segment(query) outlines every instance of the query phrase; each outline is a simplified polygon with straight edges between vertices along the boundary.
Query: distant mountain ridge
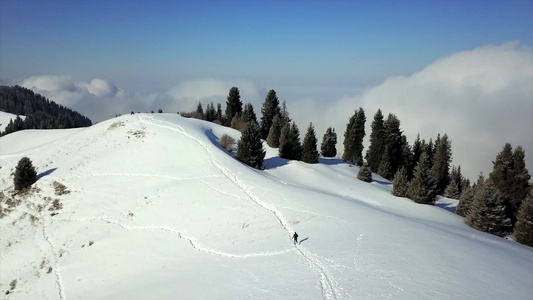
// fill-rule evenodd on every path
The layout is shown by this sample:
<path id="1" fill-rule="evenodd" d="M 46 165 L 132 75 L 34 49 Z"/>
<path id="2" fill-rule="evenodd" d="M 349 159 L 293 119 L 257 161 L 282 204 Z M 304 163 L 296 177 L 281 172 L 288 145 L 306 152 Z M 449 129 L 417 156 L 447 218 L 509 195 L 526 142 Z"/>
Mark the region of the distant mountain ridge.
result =
<path id="1" fill-rule="evenodd" d="M 0 136 L 21 130 L 28 129 L 59 129 L 83 127 L 87 127 L 92 125 L 92 121 L 79 113 L 54 102 L 29 89 L 23 87 L 17 86 L 0 86 L 0 110 L 9 113 L 27 116 L 24 120 L 18 117 L 10 122 L 4 131 L 0 133 Z"/>

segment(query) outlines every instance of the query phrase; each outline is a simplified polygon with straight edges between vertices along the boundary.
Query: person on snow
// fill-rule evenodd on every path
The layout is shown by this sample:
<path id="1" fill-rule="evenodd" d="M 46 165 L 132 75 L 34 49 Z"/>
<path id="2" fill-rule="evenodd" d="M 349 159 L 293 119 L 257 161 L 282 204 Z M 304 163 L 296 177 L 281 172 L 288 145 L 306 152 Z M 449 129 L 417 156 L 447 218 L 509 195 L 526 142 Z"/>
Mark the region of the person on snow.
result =
<path id="1" fill-rule="evenodd" d="M 294 244 L 297 244 L 298 242 L 298 234 L 295 232 L 293 236 Z"/>

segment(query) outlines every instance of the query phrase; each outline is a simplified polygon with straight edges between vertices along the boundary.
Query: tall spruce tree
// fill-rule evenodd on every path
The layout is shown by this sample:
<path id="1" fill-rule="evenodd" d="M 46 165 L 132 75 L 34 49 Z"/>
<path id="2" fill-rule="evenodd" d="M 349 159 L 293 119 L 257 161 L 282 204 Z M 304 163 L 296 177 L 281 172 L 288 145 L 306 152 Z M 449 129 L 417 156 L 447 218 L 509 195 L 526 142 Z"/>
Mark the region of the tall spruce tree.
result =
<path id="1" fill-rule="evenodd" d="M 501 193 L 494 185 L 490 179 L 482 183 L 477 185 L 471 209 L 465 220 L 468 225 L 476 229 L 502 237 L 506 236 L 510 233 L 511 225 L 510 219 L 506 217 L 504 201 Z"/>
<path id="2" fill-rule="evenodd" d="M 283 158 L 283 156 L 287 154 L 287 156 L 290 151 L 289 152 L 290 140 L 289 142 L 290 136 L 290 125 L 289 123 L 282 126 L 280 136 L 278 153 L 279 157 Z M 284 148 L 286 149 L 281 149 Z"/>
<path id="3" fill-rule="evenodd" d="M 426 144 L 425 145 L 424 151 L 426 152 L 428 156 L 430 169 L 432 169 L 434 162 L 434 144 L 432 138 L 430 138 L 429 142 Z"/>
<path id="4" fill-rule="evenodd" d="M 528 194 L 522 203 L 519 211 L 516 224 L 513 232 L 513 236 L 516 241 L 523 244 L 528 246 L 533 247 L 533 192 L 530 190 Z"/>
<path id="5" fill-rule="evenodd" d="M 302 144 L 300 140 L 300 137 L 299 130 L 295 122 L 293 120 L 291 127 L 290 135 L 294 145 L 293 156 L 295 160 L 301 160 L 302 156 Z"/>
<path id="6" fill-rule="evenodd" d="M 384 123 L 384 140 L 383 138 L 384 149 L 378 170 L 379 175 L 387 179 L 392 180 L 399 167 L 403 166 L 404 160 L 403 155 L 404 151 L 402 141 L 402 132 L 400 129 L 400 121 L 395 115 L 389 114 L 386 121 Z"/>
<path id="7" fill-rule="evenodd" d="M 411 179 L 409 177 L 409 167 L 411 166 L 413 158 L 411 150 L 411 146 L 410 146 L 406 136 L 402 134 L 401 139 L 401 150 L 402 148 L 401 160 L 398 166 L 398 168 L 402 168 L 402 167 L 406 168 L 407 179 Z"/>
<path id="8" fill-rule="evenodd" d="M 217 103 L 216 118 L 216 120 L 219 120 L 222 124 L 223 122 L 222 106 L 221 103 Z"/>
<path id="9" fill-rule="evenodd" d="M 438 136 L 435 145 L 435 151 L 434 162 L 432 168 L 432 173 L 436 183 L 436 190 L 437 194 L 442 195 L 444 192 L 450 181 L 450 177 L 449 172 L 452 154 L 451 147 L 451 142 L 446 133 L 442 137 Z"/>
<path id="10" fill-rule="evenodd" d="M 344 134 L 344 148 L 343 159 L 351 162 L 361 167 L 363 163 L 363 158 L 362 154 L 363 148 L 363 141 L 365 134 L 365 127 L 366 117 L 363 108 L 359 108 L 350 119 L 347 125 L 346 130 Z"/>
<path id="11" fill-rule="evenodd" d="M 240 117 L 242 113 L 242 110 L 243 104 L 240 98 L 240 92 L 238 88 L 236 87 L 232 87 L 229 91 L 227 98 L 226 105 L 225 116 L 226 126 L 230 126 L 231 122 L 234 117 Z"/>
<path id="12" fill-rule="evenodd" d="M 417 203 L 434 205 L 436 196 L 434 180 L 431 174 L 431 170 L 429 166 L 429 158 L 426 152 L 423 152 L 417 165 L 415 169 L 415 174 L 413 179 L 409 185 L 409 198 L 413 200 Z"/>
<path id="13" fill-rule="evenodd" d="M 14 189 L 17 191 L 27 188 L 37 181 L 37 174 L 35 169 L 31 161 L 28 157 L 22 157 L 19 161 L 16 167 L 14 178 Z"/>
<path id="14" fill-rule="evenodd" d="M 282 124 L 283 127 L 285 125 L 283 124 L 291 123 L 292 121 L 291 117 L 290 119 L 290 114 L 288 111 L 285 100 L 283 100 L 281 104 L 280 113 L 280 120 Z"/>
<path id="15" fill-rule="evenodd" d="M 343 140 L 344 149 L 342 157 L 343 160 L 348 161 L 354 163 L 354 161 L 352 160 L 355 155 L 355 148 L 354 150 L 355 139 L 354 134 L 355 136 L 355 131 L 354 129 L 357 116 L 358 112 L 356 110 L 352 116 L 351 116 L 347 125 L 346 124 L 346 129 L 344 135 L 344 142 Z"/>
<path id="16" fill-rule="evenodd" d="M 419 161 L 419 159 L 423 151 L 424 150 L 423 145 L 420 139 L 420 134 L 417 134 L 417 137 L 414 142 L 411 151 L 412 152 L 411 156 L 411 160 L 407 170 L 408 172 L 408 179 L 410 180 L 412 179 L 414 174 L 414 170 Z"/>
<path id="17" fill-rule="evenodd" d="M 262 106 L 261 112 L 262 114 L 260 131 L 261 129 L 261 135 L 263 139 L 266 139 L 270 130 L 274 117 L 277 115 L 281 117 L 279 104 L 280 104 L 279 100 L 274 90 L 270 90 L 268 93 Z"/>
<path id="18" fill-rule="evenodd" d="M 197 113 L 203 116 L 204 114 L 204 112 L 203 107 L 201 102 L 199 102 L 196 110 Z M 162 110 L 161 111 L 162 113 Z"/>
<path id="19" fill-rule="evenodd" d="M 526 167 L 525 160 L 525 153 L 522 146 L 517 146 L 513 153 L 513 174 L 514 176 L 513 187 L 511 191 L 511 204 L 513 207 L 513 214 L 510 219 L 511 219 L 513 226 L 515 225 L 520 207 L 530 191 L 532 187 L 530 183 L 531 177 Z"/>
<path id="20" fill-rule="evenodd" d="M 393 182 L 393 187 L 392 194 L 398 197 L 408 197 L 409 184 L 407 176 L 407 171 L 405 167 L 401 167 L 399 171 L 395 174 Z"/>
<path id="21" fill-rule="evenodd" d="M 459 194 L 461 194 L 463 190 L 463 184 L 465 181 L 461 171 L 461 167 L 462 166 L 458 165 L 456 172 L 452 180 L 456 182 L 457 186 L 458 186 Z"/>
<path id="22" fill-rule="evenodd" d="M 274 148 L 278 148 L 280 144 L 280 139 L 282 126 L 279 115 L 275 115 L 273 120 L 269 133 L 267 137 L 267 143 L 270 147 Z"/>
<path id="23" fill-rule="evenodd" d="M 493 163 L 493 170 L 489 176 L 494 185 L 502 194 L 506 215 L 511 220 L 511 226 L 514 227 L 517 219 L 518 210 L 523 200 L 527 195 L 530 189 L 529 182 L 530 176 L 527 169 L 525 168 L 524 153 L 522 147 L 519 147 L 513 152 L 511 144 L 507 143 L 498 155 Z"/>
<path id="24" fill-rule="evenodd" d="M 205 118 L 206 120 L 211 122 L 215 120 L 216 120 L 216 110 L 215 110 L 213 102 L 211 102 L 211 103 L 207 105 L 207 108 L 205 114 Z"/>
<path id="25" fill-rule="evenodd" d="M 257 120 L 256 115 L 254 111 L 253 106 L 251 103 L 247 103 L 244 108 L 243 112 L 242 113 L 242 120 L 247 123 L 252 122 L 258 123 L 257 122 Z"/>
<path id="26" fill-rule="evenodd" d="M 292 126 L 289 124 L 285 125 L 282 130 L 280 140 L 279 153 L 279 157 L 291 160 L 300 160 L 302 156 L 302 148 L 300 140 L 298 127 L 296 125 L 293 121 Z"/>
<path id="27" fill-rule="evenodd" d="M 374 172 L 377 172 L 383 155 L 384 150 L 384 134 L 385 136 L 384 127 L 384 117 L 380 108 L 379 110 L 375 113 L 373 121 L 371 125 L 370 144 L 365 157 L 371 170 Z"/>
<path id="28" fill-rule="evenodd" d="M 321 145 L 321 153 L 323 157 L 335 157 L 337 153 L 336 148 L 337 140 L 337 136 L 334 129 L 331 127 L 329 127 L 323 137 L 323 139 Z"/>
<path id="29" fill-rule="evenodd" d="M 313 163 L 318 163 L 318 160 L 319 154 L 317 150 L 317 140 L 316 135 L 313 124 L 311 122 L 310 124 L 305 135 L 302 147 L 302 161 L 306 163 L 315 164 Z"/>
<path id="30" fill-rule="evenodd" d="M 266 151 L 263 148 L 263 146 L 260 135 L 259 126 L 256 122 L 248 122 L 242 134 L 241 138 L 238 142 L 238 149 L 236 155 L 237 158 L 244 163 L 254 168 L 259 169 L 263 169 L 263 163 Z"/>

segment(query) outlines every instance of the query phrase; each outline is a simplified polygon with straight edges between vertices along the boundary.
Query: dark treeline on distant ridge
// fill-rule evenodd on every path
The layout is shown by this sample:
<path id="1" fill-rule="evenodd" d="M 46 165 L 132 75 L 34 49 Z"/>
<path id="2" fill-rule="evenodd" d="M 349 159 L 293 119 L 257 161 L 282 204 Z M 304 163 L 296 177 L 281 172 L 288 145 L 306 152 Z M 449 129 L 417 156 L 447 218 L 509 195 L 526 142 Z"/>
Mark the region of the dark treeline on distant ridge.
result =
<path id="1" fill-rule="evenodd" d="M 36 93 L 29 89 L 18 86 L 0 86 L 0 110 L 9 113 L 17 115 L 16 119 L 12 119 L 3 132 L 0 132 L 0 136 L 25 129 L 59 129 L 83 127 L 87 127 L 92 125 L 91 120 L 77 112 L 56 103 Z M 23 120 L 18 115 L 27 117 Z"/>

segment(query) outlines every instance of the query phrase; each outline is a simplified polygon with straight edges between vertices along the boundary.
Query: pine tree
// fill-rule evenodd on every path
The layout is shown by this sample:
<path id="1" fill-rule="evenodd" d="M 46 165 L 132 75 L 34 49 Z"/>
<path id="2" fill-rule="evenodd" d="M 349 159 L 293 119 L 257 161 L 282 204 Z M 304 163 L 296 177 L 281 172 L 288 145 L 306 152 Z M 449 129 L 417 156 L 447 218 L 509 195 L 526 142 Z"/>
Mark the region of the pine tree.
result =
<path id="1" fill-rule="evenodd" d="M 525 200 L 532 188 L 530 182 L 531 177 L 526 167 L 525 160 L 525 153 L 521 145 L 516 147 L 513 153 L 513 176 L 514 174 L 513 186 L 511 192 L 511 205 L 513 209 L 513 213 L 510 218 L 513 225 L 513 227 L 516 222 L 519 210 L 523 201 Z"/>
<path id="2" fill-rule="evenodd" d="M 196 112 L 202 115 L 202 117 L 204 113 L 202 104 L 203 103 L 199 102 L 197 107 Z"/>
<path id="3" fill-rule="evenodd" d="M 451 140 L 450 142 L 446 133 L 442 138 L 438 135 L 435 145 L 435 150 L 434 163 L 432 167 L 432 173 L 435 180 L 436 186 L 436 190 L 437 194 L 442 195 L 445 189 L 448 185 L 450 181 L 449 171 L 451 160 L 452 151 L 451 150 Z"/>
<path id="4" fill-rule="evenodd" d="M 393 182 L 393 187 L 392 194 L 398 197 L 408 197 L 408 192 L 409 184 L 407 176 L 407 170 L 403 167 L 395 174 Z"/>
<path id="5" fill-rule="evenodd" d="M 35 169 L 31 161 L 28 157 L 22 157 L 19 161 L 16 167 L 14 178 L 14 186 L 15 190 L 19 191 L 26 188 L 30 186 L 37 181 L 37 174 Z"/>
<path id="6" fill-rule="evenodd" d="M 461 171 L 461 167 L 462 166 L 458 165 L 455 176 L 453 177 L 453 181 L 455 181 L 458 187 L 459 193 L 460 194 L 462 193 L 464 186 L 463 184 L 465 181 Z"/>
<path id="7" fill-rule="evenodd" d="M 470 187 L 468 187 L 468 188 L 464 190 L 460 198 L 459 197 L 459 202 L 456 209 L 456 214 L 461 215 L 459 216 L 465 217 L 469 215 L 472 204 L 474 197 L 474 192 L 475 192 L 474 188 Z"/>
<path id="8" fill-rule="evenodd" d="M 230 123 L 234 116 L 235 117 L 240 117 L 242 113 L 242 105 L 243 105 L 240 98 L 240 92 L 238 88 L 236 87 L 232 87 L 229 91 L 227 98 L 225 114 L 226 126 L 230 126 L 229 122 Z"/>
<path id="9" fill-rule="evenodd" d="M 529 182 L 530 176 L 527 169 L 525 168 L 524 153 L 522 147 L 517 147 L 513 153 L 513 150 L 511 144 L 507 143 L 498 155 L 493 163 L 493 170 L 489 176 L 494 185 L 501 193 L 503 198 L 506 214 L 506 215 L 511 221 L 511 226 L 514 227 L 517 219 L 518 210 L 523 200 L 527 195 L 530 189 Z"/>
<path id="10" fill-rule="evenodd" d="M 247 123 L 252 122 L 258 123 L 257 122 L 257 120 L 256 115 L 254 111 L 253 106 L 251 103 L 247 103 L 242 114 L 242 120 Z"/>
<path id="11" fill-rule="evenodd" d="M 503 237 L 510 233 L 511 225 L 510 219 L 506 217 L 505 210 L 504 201 L 501 193 L 494 185 L 490 179 L 479 185 L 477 185 L 470 213 L 468 215 L 465 220 L 468 225 L 476 229 L 502 237 Z"/>
<path id="12" fill-rule="evenodd" d="M 318 160 L 319 154 L 317 150 L 317 140 L 313 124 L 311 122 L 310 124 L 305 135 L 302 147 L 302 161 L 306 163 L 315 164 L 313 163 L 318 163 Z"/>
<path id="13" fill-rule="evenodd" d="M 375 172 L 377 171 L 381 161 L 383 155 L 384 149 L 384 118 L 381 109 L 378 109 L 374 117 L 371 127 L 370 144 L 365 157 L 368 164 L 371 170 Z"/>
<path id="14" fill-rule="evenodd" d="M 402 167 L 406 168 L 406 172 L 409 179 L 409 173 L 408 175 L 410 165 L 412 164 L 413 156 L 412 158 L 411 146 L 410 146 L 406 136 L 402 134 L 401 139 L 401 150 L 402 148 L 401 160 L 398 166 L 398 169 Z"/>
<path id="15" fill-rule="evenodd" d="M 294 145 L 293 156 L 295 160 L 301 160 L 302 156 L 302 145 L 300 139 L 299 130 L 295 122 L 293 121 L 291 128 L 290 135 Z"/>
<path id="16" fill-rule="evenodd" d="M 222 121 L 221 122 L 222 124 L 223 119 L 222 108 L 221 103 L 217 103 L 216 120 Z"/>
<path id="17" fill-rule="evenodd" d="M 280 139 L 282 126 L 279 115 L 276 115 L 273 120 L 269 133 L 267 137 L 267 143 L 270 147 L 274 148 L 278 148 L 280 144 Z"/>
<path id="18" fill-rule="evenodd" d="M 263 169 L 263 163 L 265 155 L 265 151 L 261 140 L 259 128 L 258 124 L 254 122 L 248 122 L 242 134 L 241 138 L 238 142 L 238 149 L 236 155 L 237 158 L 244 163 L 254 168 L 259 169 Z"/>
<path id="19" fill-rule="evenodd" d="M 424 149 L 423 144 L 420 139 L 420 134 L 417 134 L 417 137 L 413 144 L 411 151 L 411 160 L 408 169 L 408 179 L 410 180 L 412 179 L 414 174 L 414 170 L 419 161 L 419 159 Z"/>
<path id="20" fill-rule="evenodd" d="M 445 190 L 444 195 L 445 197 L 453 199 L 459 199 L 461 194 L 460 194 L 458 185 L 457 184 L 455 181 L 451 181 L 450 183 Z"/>
<path id="21" fill-rule="evenodd" d="M 205 118 L 206 120 L 211 122 L 215 120 L 216 120 L 216 110 L 215 110 L 213 102 L 211 102 L 211 103 L 207 105 L 207 108 L 205 114 Z"/>
<path id="22" fill-rule="evenodd" d="M 530 191 L 522 203 L 519 211 L 517 221 L 514 229 L 513 236 L 516 241 L 520 243 L 528 246 L 533 247 L 533 193 L 530 189 Z"/>
<path id="23" fill-rule="evenodd" d="M 400 121 L 395 115 L 389 114 L 386 121 L 384 123 L 384 137 L 383 141 L 384 149 L 380 164 L 378 167 L 378 174 L 387 179 L 391 180 L 399 168 L 403 165 L 404 161 L 403 155 L 404 151 L 402 141 L 402 132 L 400 129 Z"/>
<path id="24" fill-rule="evenodd" d="M 363 181 L 367 182 L 371 182 L 372 180 L 372 172 L 369 166 L 365 161 L 362 166 L 360 168 L 358 172 L 357 178 Z"/>
<path id="25" fill-rule="evenodd" d="M 326 131 L 326 133 L 324 134 L 321 146 L 321 153 L 323 157 L 335 157 L 337 153 L 336 148 L 337 140 L 337 136 L 334 129 L 330 126 Z"/>
<path id="26" fill-rule="evenodd" d="M 354 115 L 350 119 L 347 125 L 346 130 L 344 136 L 344 148 L 343 159 L 351 162 L 359 166 L 363 165 L 363 159 L 362 155 L 363 147 L 363 141 L 365 134 L 365 125 L 366 119 L 365 114 L 363 108 L 359 108 L 359 110 L 354 112 Z"/>
<path id="27" fill-rule="evenodd" d="M 425 144 L 425 146 L 424 151 L 427 153 L 429 161 L 429 165 L 430 169 L 432 169 L 434 162 L 434 146 L 433 141 L 431 138 L 427 144 Z"/>
<path id="28" fill-rule="evenodd" d="M 293 160 L 300 160 L 302 156 L 302 146 L 300 140 L 298 127 L 296 125 L 293 121 L 292 126 L 288 124 L 282 129 L 281 138 L 280 137 L 279 156 L 282 158 Z"/>
<path id="29" fill-rule="evenodd" d="M 358 112 L 356 110 L 355 113 L 351 116 L 347 125 L 346 124 L 346 129 L 344 135 L 344 142 L 343 140 L 344 149 L 342 157 L 343 160 L 346 161 L 354 163 L 353 159 L 355 156 L 355 148 L 354 150 L 355 139 L 354 134 L 355 136 L 355 131 L 354 129 L 357 116 Z"/>
<path id="30" fill-rule="evenodd" d="M 270 130 L 275 115 L 277 115 L 281 117 L 279 105 L 279 100 L 274 90 L 270 90 L 268 93 L 261 110 L 262 115 L 261 120 L 261 135 L 263 139 L 266 139 Z"/>
<path id="31" fill-rule="evenodd" d="M 418 164 L 415 169 L 415 174 L 413 179 L 410 183 L 409 188 L 409 198 L 413 200 L 417 203 L 433 205 L 436 197 L 434 180 L 431 174 L 431 170 L 429 167 L 429 158 L 426 152 L 423 152 L 421 156 Z"/>
<path id="32" fill-rule="evenodd" d="M 291 147 L 290 142 L 290 124 L 288 123 L 281 128 L 278 151 L 278 154 L 280 158 L 285 158 L 290 155 L 290 150 L 289 148 Z"/>
<path id="33" fill-rule="evenodd" d="M 291 117 L 290 119 L 290 114 L 288 111 L 285 100 L 283 100 L 281 105 L 280 112 L 280 119 L 282 126 L 283 126 L 288 123 L 291 123 L 292 121 Z"/>

